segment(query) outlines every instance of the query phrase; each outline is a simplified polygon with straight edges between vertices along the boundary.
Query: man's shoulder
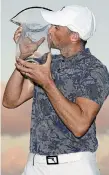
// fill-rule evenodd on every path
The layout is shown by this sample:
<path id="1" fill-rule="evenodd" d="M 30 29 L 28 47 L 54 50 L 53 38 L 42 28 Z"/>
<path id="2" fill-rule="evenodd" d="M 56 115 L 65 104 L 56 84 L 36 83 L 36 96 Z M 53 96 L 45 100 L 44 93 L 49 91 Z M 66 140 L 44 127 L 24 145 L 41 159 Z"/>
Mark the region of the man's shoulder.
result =
<path id="1" fill-rule="evenodd" d="M 75 67 L 78 67 L 76 68 L 80 71 L 78 72 L 81 73 L 80 80 L 82 82 L 84 78 L 86 81 L 86 78 L 89 82 L 89 79 L 93 79 L 95 81 L 103 82 L 109 85 L 109 72 L 106 66 L 107 65 L 102 64 L 104 63 L 96 57 L 90 53 L 84 53 L 80 58 Z"/>
<path id="2" fill-rule="evenodd" d="M 107 72 L 108 74 L 108 70 L 105 64 L 99 59 L 95 56 L 91 54 L 86 54 L 84 58 L 84 63 L 86 67 L 86 70 L 88 67 L 89 70 L 93 70 L 94 68 L 95 72 L 97 70 L 101 70 L 101 69 Z"/>

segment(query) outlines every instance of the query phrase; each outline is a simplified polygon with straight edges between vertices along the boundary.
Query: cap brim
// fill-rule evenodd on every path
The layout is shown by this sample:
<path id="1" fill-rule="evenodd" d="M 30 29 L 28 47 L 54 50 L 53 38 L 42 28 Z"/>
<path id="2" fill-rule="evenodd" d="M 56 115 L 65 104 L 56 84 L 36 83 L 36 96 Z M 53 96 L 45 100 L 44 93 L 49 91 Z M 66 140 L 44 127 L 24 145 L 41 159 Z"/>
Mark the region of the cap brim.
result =
<path id="1" fill-rule="evenodd" d="M 65 26 L 65 25 L 62 19 L 64 18 L 62 12 L 63 11 L 52 12 L 54 11 L 41 10 L 42 17 L 43 17 L 45 21 L 46 21 L 50 24 L 57 25 Z"/>

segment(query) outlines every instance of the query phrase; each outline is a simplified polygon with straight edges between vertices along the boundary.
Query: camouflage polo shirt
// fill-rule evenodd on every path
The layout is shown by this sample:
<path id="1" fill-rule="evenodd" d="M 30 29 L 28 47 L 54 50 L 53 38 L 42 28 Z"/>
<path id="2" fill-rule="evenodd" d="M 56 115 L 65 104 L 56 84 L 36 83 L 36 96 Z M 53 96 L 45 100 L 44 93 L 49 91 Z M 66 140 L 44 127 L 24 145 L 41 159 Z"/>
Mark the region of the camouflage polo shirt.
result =
<path id="1" fill-rule="evenodd" d="M 81 137 L 77 137 L 69 130 L 56 113 L 46 94 L 42 88 L 36 84 L 35 84 L 33 101 L 32 108 L 31 122 L 30 139 L 30 152 L 35 153 L 42 155 L 55 155 L 68 153 L 88 151 L 95 152 L 98 146 L 96 135 L 96 130 L 95 121 L 94 121 L 85 135 Z M 109 93 L 109 74 L 105 65 L 104 65 L 96 58 L 89 52 L 85 51 L 78 52 L 74 57 L 65 58 L 61 55 L 56 55 L 52 56 L 52 60 L 51 67 L 52 76 L 57 87 L 67 99 L 68 99 L 75 104 L 76 97 L 84 97 L 94 101 L 102 106 L 103 103 Z M 40 59 L 40 63 L 42 60 L 42 64 L 44 59 Z"/>

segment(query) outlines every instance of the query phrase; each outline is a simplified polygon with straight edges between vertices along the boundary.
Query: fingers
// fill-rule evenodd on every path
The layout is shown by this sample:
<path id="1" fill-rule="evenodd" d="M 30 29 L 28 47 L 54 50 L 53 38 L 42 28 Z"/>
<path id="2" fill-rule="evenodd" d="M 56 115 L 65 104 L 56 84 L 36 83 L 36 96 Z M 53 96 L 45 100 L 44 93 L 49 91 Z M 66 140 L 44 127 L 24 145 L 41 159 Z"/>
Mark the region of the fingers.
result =
<path id="1" fill-rule="evenodd" d="M 29 68 L 24 67 L 16 62 L 15 65 L 18 70 L 23 73 L 23 72 L 30 73 L 31 75 L 32 70 Z"/>
<path id="2" fill-rule="evenodd" d="M 14 40 L 16 44 L 20 36 L 22 31 L 22 27 L 20 27 L 22 26 L 18 27 L 14 34 L 13 40 Z"/>
<path id="3" fill-rule="evenodd" d="M 18 58 L 17 63 L 27 68 L 34 69 L 36 65 L 39 65 L 38 61 L 37 64 L 35 61 L 35 64 L 25 61 L 21 59 L 19 59 Z"/>
<path id="4" fill-rule="evenodd" d="M 34 50 L 34 52 L 37 51 L 38 47 L 44 42 L 45 38 L 44 36 L 43 38 L 42 38 L 38 41 L 34 42 L 33 46 Z"/>
<path id="5" fill-rule="evenodd" d="M 22 72 L 20 71 L 23 76 L 27 78 L 30 77 L 28 78 L 32 78 L 32 75 L 31 74 L 26 72 Z"/>

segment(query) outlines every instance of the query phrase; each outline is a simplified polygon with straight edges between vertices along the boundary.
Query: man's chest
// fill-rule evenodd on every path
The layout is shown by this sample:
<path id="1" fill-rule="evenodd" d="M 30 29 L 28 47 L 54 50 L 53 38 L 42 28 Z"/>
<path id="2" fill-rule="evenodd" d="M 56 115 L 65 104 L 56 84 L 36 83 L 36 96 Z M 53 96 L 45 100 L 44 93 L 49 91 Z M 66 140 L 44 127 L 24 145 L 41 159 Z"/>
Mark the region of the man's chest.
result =
<path id="1" fill-rule="evenodd" d="M 74 100 L 72 99 L 75 98 L 76 94 L 76 90 L 81 77 L 81 71 L 77 65 L 73 64 L 70 61 L 66 63 L 64 62 L 60 62 L 59 64 L 55 63 L 54 64 L 53 66 L 52 64 L 52 76 L 56 86 L 61 92 L 64 96 L 70 100 Z"/>
<path id="2" fill-rule="evenodd" d="M 52 77 L 54 81 L 56 86 L 64 96 L 65 97 L 72 101 L 74 101 L 76 96 L 77 87 L 79 83 L 81 76 L 81 72 L 80 67 L 76 64 L 72 64 L 72 62 L 71 61 L 67 62 L 65 62 L 59 61 L 61 62 L 56 61 L 51 64 L 51 71 Z M 40 101 L 41 99 L 46 100 L 47 100 L 47 96 L 42 88 L 38 86 L 36 86 L 35 89 L 35 94 L 37 97 L 36 99 Z"/>

